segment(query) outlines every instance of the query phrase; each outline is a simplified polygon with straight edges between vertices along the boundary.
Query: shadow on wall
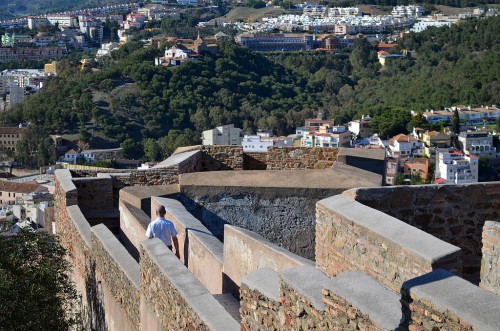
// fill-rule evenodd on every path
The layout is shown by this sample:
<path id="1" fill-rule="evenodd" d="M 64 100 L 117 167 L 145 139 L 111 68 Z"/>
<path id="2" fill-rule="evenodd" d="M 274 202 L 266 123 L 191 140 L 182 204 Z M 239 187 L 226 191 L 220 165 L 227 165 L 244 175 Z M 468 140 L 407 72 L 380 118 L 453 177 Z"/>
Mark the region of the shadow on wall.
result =
<path id="1" fill-rule="evenodd" d="M 89 326 L 91 331 L 107 331 L 108 327 L 105 318 L 106 315 L 104 307 L 102 295 L 102 291 L 100 287 L 100 283 L 96 279 L 95 264 L 96 263 L 92 262 L 89 269 L 89 272 L 86 276 L 85 288 L 86 292 L 87 308 L 83 315 L 85 319 L 86 317 L 85 325 Z"/>
<path id="2" fill-rule="evenodd" d="M 202 171 L 214 171 L 231 170 L 235 170 L 226 164 L 206 153 L 203 153 L 203 156 L 201 161 L 202 165 Z"/>
<path id="3" fill-rule="evenodd" d="M 220 217 L 216 214 L 207 209 L 190 198 L 183 195 L 179 195 L 179 200 L 189 212 L 203 224 L 210 232 L 222 242 L 224 238 L 224 225 L 229 223 Z M 184 246 L 188 248 L 188 245 Z M 188 236 L 185 237 L 188 238 Z"/>

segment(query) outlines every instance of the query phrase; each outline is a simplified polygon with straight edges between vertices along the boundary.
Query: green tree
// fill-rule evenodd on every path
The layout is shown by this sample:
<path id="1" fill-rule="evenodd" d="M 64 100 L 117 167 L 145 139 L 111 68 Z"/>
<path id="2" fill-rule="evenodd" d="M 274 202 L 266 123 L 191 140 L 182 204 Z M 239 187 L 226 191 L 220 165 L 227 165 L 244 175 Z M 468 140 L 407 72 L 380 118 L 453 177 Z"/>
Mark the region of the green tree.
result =
<path id="1" fill-rule="evenodd" d="M 143 152 L 142 145 L 136 141 L 130 138 L 128 138 L 122 142 L 120 146 L 123 150 L 123 154 L 125 158 L 134 159 L 139 159 L 143 156 Z"/>
<path id="2" fill-rule="evenodd" d="M 454 113 L 453 113 L 451 121 L 452 121 L 452 125 L 453 131 L 455 134 L 459 134 L 460 132 L 460 121 L 458 109 L 455 109 Z"/>
<path id="3" fill-rule="evenodd" d="M 143 139 L 144 155 L 147 161 L 157 161 L 160 159 L 161 155 L 161 151 L 160 147 L 157 142 L 153 139 L 151 138 Z"/>
<path id="4" fill-rule="evenodd" d="M 16 159 L 29 168 L 35 168 L 55 163 L 56 159 L 56 154 L 55 145 L 52 139 L 42 127 L 35 124 L 30 124 L 24 133 L 22 138 L 18 143 L 16 147 Z"/>
<path id="5" fill-rule="evenodd" d="M 70 265 L 65 256 L 66 252 L 59 243 L 56 237 L 47 233 L 33 233 L 22 230 L 18 235 L 8 236 L 0 235 L 0 297 L 0 330 L 68 330 L 72 328 L 78 329 L 81 325 L 77 315 L 79 298 L 74 285 L 69 277 Z"/>

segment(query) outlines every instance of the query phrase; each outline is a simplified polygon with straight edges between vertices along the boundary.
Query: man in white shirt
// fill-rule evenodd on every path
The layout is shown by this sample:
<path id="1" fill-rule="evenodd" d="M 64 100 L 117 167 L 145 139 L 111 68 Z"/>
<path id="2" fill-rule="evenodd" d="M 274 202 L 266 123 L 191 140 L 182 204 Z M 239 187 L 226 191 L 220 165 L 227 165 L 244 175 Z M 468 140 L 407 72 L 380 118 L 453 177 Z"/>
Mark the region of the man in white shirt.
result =
<path id="1" fill-rule="evenodd" d="M 172 222 L 164 218 L 166 211 L 164 205 L 158 205 L 156 209 L 156 214 L 157 218 L 149 224 L 146 232 L 146 236 L 151 239 L 152 238 L 158 238 L 172 251 L 172 242 L 175 248 L 175 255 L 180 259 L 179 252 L 179 246 L 177 237 L 177 232 Z"/>

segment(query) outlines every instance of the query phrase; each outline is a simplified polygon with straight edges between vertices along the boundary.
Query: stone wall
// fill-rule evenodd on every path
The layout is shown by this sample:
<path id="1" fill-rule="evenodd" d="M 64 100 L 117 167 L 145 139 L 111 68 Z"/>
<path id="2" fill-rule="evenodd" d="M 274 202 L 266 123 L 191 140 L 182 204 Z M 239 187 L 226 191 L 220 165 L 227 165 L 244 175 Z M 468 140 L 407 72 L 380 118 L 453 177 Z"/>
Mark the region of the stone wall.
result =
<path id="1" fill-rule="evenodd" d="M 148 303 L 151 309 L 157 317 L 160 325 L 167 330 L 239 330 L 240 326 L 207 290 L 182 264 L 177 258 L 160 240 L 155 238 L 141 243 L 141 256 L 140 260 L 141 280 L 141 294 Z"/>
<path id="2" fill-rule="evenodd" d="M 437 270 L 406 282 L 401 289 L 403 310 L 408 321 L 410 331 L 438 330 L 459 330 L 463 331 L 470 330 L 498 330 L 500 323 L 500 315 L 497 310 L 500 305 L 500 296 L 484 290 L 445 270 Z"/>
<path id="3" fill-rule="evenodd" d="M 315 269 L 297 268 L 277 273 L 269 269 L 261 269 L 244 277 L 240 291 L 241 297 L 242 330 L 309 330 L 313 329 L 324 330 L 396 330 L 403 321 L 399 296 L 386 289 L 369 277 L 358 272 L 351 272 L 335 279 L 330 279 Z M 366 293 L 366 288 L 372 292 Z"/>
<path id="4" fill-rule="evenodd" d="M 109 304 L 105 300 L 104 305 L 105 317 L 107 321 L 107 325 L 113 326 L 114 330 L 138 330 L 140 326 L 140 284 L 139 265 L 128 253 L 123 246 L 107 227 L 101 224 L 92 228 L 92 258 L 95 264 L 96 279 L 98 283 L 105 283 L 106 292 L 111 293 L 110 298 L 115 304 Z M 118 306 L 117 312 L 112 315 L 112 309 L 107 309 L 107 306 Z"/>
<path id="5" fill-rule="evenodd" d="M 181 200 L 187 210 L 200 219 L 207 228 L 220 239 L 222 239 L 225 224 L 230 224 L 256 232 L 272 242 L 294 253 L 312 260 L 314 259 L 314 245 L 315 203 L 320 199 L 342 191 L 342 189 L 325 189 L 275 188 L 235 187 L 193 186 L 181 185 Z"/>
<path id="6" fill-rule="evenodd" d="M 224 234 L 224 274 L 226 278 L 225 290 L 233 292 L 240 286 L 242 277 L 261 268 L 271 268 L 272 270 L 279 271 L 295 267 L 308 265 L 313 267 L 313 262 L 291 253 L 290 252 L 275 245 L 257 234 L 247 230 L 228 225 L 226 224 Z"/>
<path id="7" fill-rule="evenodd" d="M 394 290 L 399 291 L 401 284 L 407 280 L 429 272 L 436 268 L 445 268 L 460 274 L 461 270 L 461 253 L 459 248 L 440 240 L 397 219 L 364 205 L 345 195 L 339 195 L 317 202 L 316 227 L 316 265 L 328 275 L 333 276 L 346 271 L 359 270 L 364 272 Z"/>
<path id="8" fill-rule="evenodd" d="M 481 274 L 481 278 L 480 287 L 500 295 L 500 222 L 487 221 L 483 227 L 482 240 L 482 251 Z"/>
<path id="9" fill-rule="evenodd" d="M 91 177 L 87 178 L 74 178 L 73 182 L 77 190 L 78 205 L 83 212 L 87 211 L 106 210 L 113 209 L 113 182 L 111 178 L 102 178 Z"/>
<path id="10" fill-rule="evenodd" d="M 481 259 L 481 236 L 485 220 L 495 221 L 500 219 L 500 182 L 461 185 L 437 185 L 386 187 L 382 188 L 359 189 L 349 192 L 356 200 L 368 206 L 383 212 L 424 231 L 438 238 L 461 248 L 463 253 L 463 277 L 476 284 L 479 284 Z"/>
<path id="11" fill-rule="evenodd" d="M 246 151 L 243 155 L 243 170 L 266 170 L 267 168 L 267 153 L 247 152 Z"/>
<path id="12" fill-rule="evenodd" d="M 204 155 L 202 159 L 203 171 L 233 170 L 241 170 L 244 168 L 243 163 L 244 160 L 243 155 L 243 146 L 213 146 L 203 146 L 202 151 Z"/>
<path id="13" fill-rule="evenodd" d="M 105 171 L 87 170 L 72 170 L 71 173 L 76 177 L 97 177 L 99 173 L 109 174 L 111 177 L 119 179 L 122 185 L 126 186 L 141 185 L 146 186 L 176 184 L 178 183 L 178 172 L 177 167 L 173 168 L 150 169 L 146 170 L 122 170 L 114 169 Z"/>
<path id="14" fill-rule="evenodd" d="M 267 170 L 291 170 L 314 169 L 328 169 L 332 167 L 336 160 L 339 149 L 335 148 L 320 148 L 298 147 L 269 147 L 267 154 Z"/>

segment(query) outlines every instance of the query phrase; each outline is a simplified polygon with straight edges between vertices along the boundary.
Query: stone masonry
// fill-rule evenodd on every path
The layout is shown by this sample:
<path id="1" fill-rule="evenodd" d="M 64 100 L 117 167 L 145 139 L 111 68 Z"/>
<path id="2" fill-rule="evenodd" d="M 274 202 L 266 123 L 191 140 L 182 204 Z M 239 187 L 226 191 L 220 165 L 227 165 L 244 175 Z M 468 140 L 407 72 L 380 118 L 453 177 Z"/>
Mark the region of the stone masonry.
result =
<path id="1" fill-rule="evenodd" d="M 475 284 L 479 284 L 481 257 L 481 236 L 485 220 L 500 220 L 500 184 L 493 182 L 462 185 L 440 185 L 387 187 L 381 188 L 359 189 L 348 192 L 359 202 L 387 214 L 424 231 L 438 238 L 461 248 L 463 256 L 463 277 Z"/>
<path id="2" fill-rule="evenodd" d="M 291 170 L 314 169 L 328 169 L 332 167 L 336 160 L 339 149 L 335 148 L 320 148 L 298 147 L 269 147 L 267 155 L 267 170 Z"/>
<path id="3" fill-rule="evenodd" d="M 480 287 L 500 295 L 500 222 L 487 221 L 483 227 L 482 240 L 482 250 L 481 273 L 481 280 Z"/>

